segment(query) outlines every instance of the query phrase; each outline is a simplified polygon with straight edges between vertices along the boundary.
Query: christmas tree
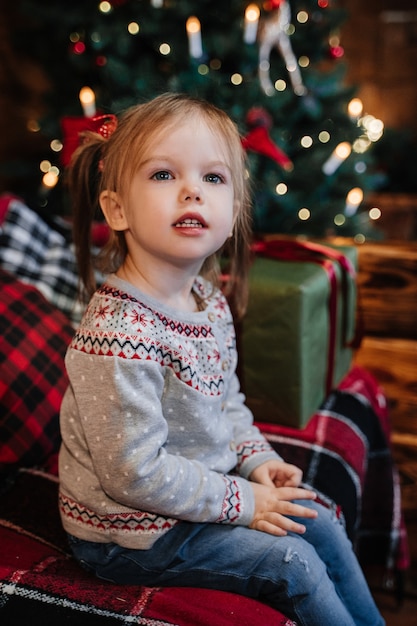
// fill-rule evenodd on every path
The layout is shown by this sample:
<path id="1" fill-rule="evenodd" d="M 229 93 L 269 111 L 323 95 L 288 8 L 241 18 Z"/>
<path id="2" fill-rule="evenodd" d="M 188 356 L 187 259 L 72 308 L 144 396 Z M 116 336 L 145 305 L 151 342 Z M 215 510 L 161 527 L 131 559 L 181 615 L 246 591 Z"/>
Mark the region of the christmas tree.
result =
<path id="1" fill-rule="evenodd" d="M 26 18 L 16 32 L 16 45 L 36 59 L 48 76 L 50 84 L 44 116 L 33 123 L 50 141 L 51 150 L 42 167 L 47 174 L 46 185 L 54 186 L 75 127 L 96 114 L 119 113 L 129 106 L 167 90 L 188 92 L 207 99 L 226 110 L 239 126 L 248 154 L 254 201 L 254 231 L 322 236 L 328 234 L 361 236 L 367 234 L 368 215 L 360 210 L 363 193 L 377 186 L 378 179 L 372 168 L 372 144 L 381 132 L 381 123 L 353 108 L 354 88 L 344 83 L 345 68 L 339 30 L 348 16 L 333 0 L 271 0 L 250 4 L 241 0 L 193 0 L 118 0 L 104 1 L 22 0 L 20 11 Z"/>

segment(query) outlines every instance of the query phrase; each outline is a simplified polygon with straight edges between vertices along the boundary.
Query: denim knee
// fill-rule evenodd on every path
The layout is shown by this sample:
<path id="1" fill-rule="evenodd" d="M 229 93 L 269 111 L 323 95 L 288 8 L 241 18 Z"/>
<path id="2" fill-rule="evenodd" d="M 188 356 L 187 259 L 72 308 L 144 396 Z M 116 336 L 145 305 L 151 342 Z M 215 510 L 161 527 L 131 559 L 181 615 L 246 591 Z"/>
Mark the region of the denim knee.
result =
<path id="1" fill-rule="evenodd" d="M 285 537 L 276 537 L 274 541 L 270 543 L 269 549 L 259 551 L 257 557 L 248 568 L 246 582 L 248 589 L 243 592 L 249 595 L 254 595 L 264 599 L 269 604 L 276 607 L 284 606 L 289 601 L 293 607 L 293 598 L 304 597 L 310 595 L 316 596 L 323 581 L 327 576 L 326 567 L 317 554 L 314 548 L 300 537 L 289 534 Z"/>

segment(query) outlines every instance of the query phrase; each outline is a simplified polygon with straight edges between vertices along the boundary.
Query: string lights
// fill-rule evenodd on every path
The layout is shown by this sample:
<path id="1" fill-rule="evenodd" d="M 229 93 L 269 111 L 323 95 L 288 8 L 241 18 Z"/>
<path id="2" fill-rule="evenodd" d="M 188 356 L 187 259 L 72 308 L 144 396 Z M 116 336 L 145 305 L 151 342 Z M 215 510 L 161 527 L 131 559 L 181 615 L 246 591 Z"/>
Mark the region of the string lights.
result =
<path id="1" fill-rule="evenodd" d="M 348 107 L 348 113 L 352 121 L 357 121 L 362 113 L 363 111 L 363 105 L 362 101 L 358 98 L 354 98 L 349 102 Z"/>

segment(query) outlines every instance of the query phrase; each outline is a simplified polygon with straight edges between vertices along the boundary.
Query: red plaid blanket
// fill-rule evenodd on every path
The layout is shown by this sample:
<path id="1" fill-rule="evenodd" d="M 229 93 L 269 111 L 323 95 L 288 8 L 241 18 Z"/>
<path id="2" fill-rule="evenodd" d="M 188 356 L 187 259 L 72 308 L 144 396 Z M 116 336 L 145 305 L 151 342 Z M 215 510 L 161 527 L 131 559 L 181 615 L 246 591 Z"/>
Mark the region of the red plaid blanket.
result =
<path id="1" fill-rule="evenodd" d="M 165 588 L 167 589 L 116 585 L 100 581 L 83 570 L 68 554 L 66 539 L 60 523 L 57 504 L 57 480 L 54 476 L 31 470 L 20 471 L 12 487 L 0 499 L 0 623 L 4 626 L 20 626 L 30 620 L 31 626 L 54 626 L 62 621 L 68 626 L 100 626 L 122 624 L 134 624 L 150 626 L 254 626 L 293 626 L 292 622 L 276 611 L 254 600 L 226 592 L 201 589 Z"/>
<path id="2" fill-rule="evenodd" d="M 339 506 L 345 518 L 346 528 L 362 564 L 378 564 L 386 568 L 387 575 L 409 568 L 409 556 L 406 531 L 401 511 L 401 497 L 398 473 L 392 458 L 390 442 L 390 426 L 384 393 L 376 380 L 365 370 L 355 366 L 302 430 L 262 423 L 262 429 L 272 444 L 283 457 L 303 469 L 305 481 Z"/>

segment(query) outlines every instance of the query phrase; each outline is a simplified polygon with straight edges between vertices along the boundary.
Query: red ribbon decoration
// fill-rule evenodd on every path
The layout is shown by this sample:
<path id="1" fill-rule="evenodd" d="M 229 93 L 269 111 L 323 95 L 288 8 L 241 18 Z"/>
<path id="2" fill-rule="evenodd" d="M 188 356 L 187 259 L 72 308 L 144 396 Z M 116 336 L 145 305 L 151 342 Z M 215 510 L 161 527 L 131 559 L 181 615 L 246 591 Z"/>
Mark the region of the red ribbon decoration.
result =
<path id="1" fill-rule="evenodd" d="M 71 159 L 73 152 L 80 146 L 80 136 L 82 132 L 89 131 L 96 132 L 106 139 L 108 139 L 117 127 L 117 117 L 112 114 L 106 114 L 93 117 L 65 117 L 61 119 L 61 124 L 63 135 L 63 149 L 61 153 L 61 161 L 64 167 L 68 165 Z"/>
<path id="2" fill-rule="evenodd" d="M 263 126 L 259 126 L 249 131 L 246 136 L 242 140 L 242 145 L 245 150 L 250 150 L 268 157 L 272 159 L 286 170 L 292 170 L 293 166 L 292 162 L 289 158 L 272 140 L 269 136 L 267 128 Z"/>
<path id="3" fill-rule="evenodd" d="M 338 263 L 342 272 L 343 319 L 342 326 L 343 347 L 352 347 L 356 340 L 348 341 L 347 334 L 347 311 L 348 277 L 356 279 L 356 271 L 350 260 L 338 250 L 319 244 L 294 240 L 282 239 L 259 240 L 252 244 L 252 250 L 256 255 L 279 260 L 311 262 L 321 265 L 327 274 L 330 285 L 330 292 L 328 305 L 329 311 L 329 339 L 326 381 L 326 394 L 330 392 L 333 386 L 336 350 L 336 333 L 338 300 L 337 295 L 337 278 L 334 263 Z"/>
<path id="4" fill-rule="evenodd" d="M 269 133 L 273 125 L 273 121 L 272 117 L 267 110 L 262 107 L 255 106 L 250 109 L 246 116 L 246 120 L 249 130 L 245 137 L 242 138 L 242 146 L 247 151 L 252 151 L 272 159 L 287 171 L 291 171 L 293 167 L 292 161 L 288 157 L 272 140 Z"/>

